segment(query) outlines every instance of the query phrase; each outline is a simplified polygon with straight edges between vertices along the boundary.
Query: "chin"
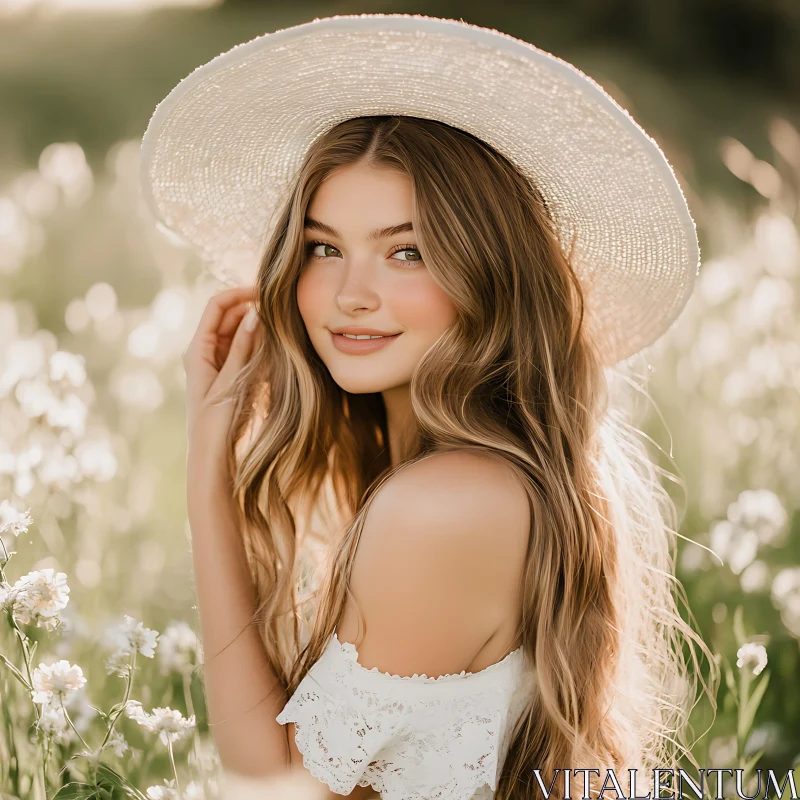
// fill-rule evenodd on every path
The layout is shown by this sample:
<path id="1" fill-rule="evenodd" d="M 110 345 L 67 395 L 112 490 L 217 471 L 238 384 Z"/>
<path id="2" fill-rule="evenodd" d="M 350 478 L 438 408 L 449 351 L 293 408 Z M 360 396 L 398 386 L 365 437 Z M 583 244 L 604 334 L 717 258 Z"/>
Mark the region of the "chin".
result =
<path id="1" fill-rule="evenodd" d="M 366 368 L 348 373 L 338 372 L 329 370 L 332 378 L 344 391 L 353 394 L 379 393 L 404 383 L 409 383 L 402 376 L 392 375 L 383 376 Z"/>
<path id="2" fill-rule="evenodd" d="M 334 381 L 345 391 L 351 394 L 363 394 L 383 392 L 393 384 L 377 381 L 374 378 L 362 380 L 346 379 L 336 379 L 334 376 Z"/>

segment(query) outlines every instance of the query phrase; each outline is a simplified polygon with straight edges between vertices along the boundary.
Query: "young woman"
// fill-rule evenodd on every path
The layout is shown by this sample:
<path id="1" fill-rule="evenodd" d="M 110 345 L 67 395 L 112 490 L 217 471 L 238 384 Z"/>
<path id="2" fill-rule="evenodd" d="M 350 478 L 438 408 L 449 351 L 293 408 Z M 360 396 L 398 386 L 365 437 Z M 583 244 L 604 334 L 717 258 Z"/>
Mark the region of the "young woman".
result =
<path id="1" fill-rule="evenodd" d="M 187 351 L 188 496 L 211 728 L 226 771 L 254 777 L 301 770 L 335 796 L 399 798 L 521 798 L 595 795 L 613 769 L 628 791 L 629 769 L 638 770 L 639 794 L 645 793 L 654 768 L 675 768 L 688 753 L 685 733 L 699 673 L 689 672 L 685 652 L 709 651 L 677 611 L 674 569 L 674 508 L 625 413 L 610 402 L 615 363 L 656 338 L 680 311 L 697 264 L 690 257 L 694 230 L 678 190 L 661 210 L 673 226 L 671 240 L 631 219 L 607 161 L 577 167 L 575 190 L 619 205 L 621 238 L 596 227 L 555 176 L 539 182 L 487 140 L 500 119 L 482 123 L 486 139 L 444 120 L 411 113 L 415 86 L 399 104 L 410 111 L 378 114 L 331 111 L 324 131 L 309 136 L 269 220 L 253 284 L 229 289 L 211 298 Z M 157 190 L 167 162 L 156 142 L 181 111 L 179 102 L 153 116 L 143 155 L 150 196 L 163 221 L 210 251 L 213 235 L 194 199 L 183 193 L 183 223 Z M 327 56 L 313 49 L 339 33 L 384 32 L 430 34 L 420 54 L 430 60 L 442 43 L 424 17 L 375 16 L 311 22 L 304 54 L 323 64 Z M 226 81 L 195 78 L 189 89 L 214 98 Z M 242 203 L 218 193 L 232 221 Z M 377 41 L 370 60 L 377 76 L 385 43 Z M 258 59 L 239 60 L 238 80 Z M 597 185 L 604 170 L 609 182 L 604 197 Z M 545 125 L 538 138 L 563 136 Z M 219 253 L 245 240 L 232 235 Z M 277 42 L 257 52 L 284 52 Z M 216 80 L 234 62 L 216 65 Z"/>

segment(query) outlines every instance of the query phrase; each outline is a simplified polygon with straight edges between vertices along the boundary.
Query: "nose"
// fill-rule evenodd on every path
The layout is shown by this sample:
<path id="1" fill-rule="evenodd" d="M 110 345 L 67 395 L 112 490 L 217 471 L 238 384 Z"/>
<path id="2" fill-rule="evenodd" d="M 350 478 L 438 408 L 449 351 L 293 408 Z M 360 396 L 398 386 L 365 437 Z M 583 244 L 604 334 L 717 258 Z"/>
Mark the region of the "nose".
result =
<path id="1" fill-rule="evenodd" d="M 343 272 L 343 281 L 336 295 L 336 304 L 343 313 L 351 313 L 361 310 L 375 310 L 380 304 L 380 298 L 373 286 L 373 279 L 371 266 L 365 260 L 360 264 L 354 259 L 345 265 Z"/>

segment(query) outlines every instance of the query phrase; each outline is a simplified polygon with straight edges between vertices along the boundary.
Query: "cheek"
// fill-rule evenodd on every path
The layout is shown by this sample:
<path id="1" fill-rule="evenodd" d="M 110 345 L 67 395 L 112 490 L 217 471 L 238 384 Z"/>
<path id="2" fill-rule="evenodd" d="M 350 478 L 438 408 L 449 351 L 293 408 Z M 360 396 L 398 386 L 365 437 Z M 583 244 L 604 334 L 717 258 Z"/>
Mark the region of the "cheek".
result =
<path id="1" fill-rule="evenodd" d="M 455 318 L 455 309 L 448 295 L 427 273 L 417 281 L 399 281 L 392 289 L 389 302 L 394 320 L 410 330 L 429 331 L 438 335 L 450 326 Z"/>
<path id="2" fill-rule="evenodd" d="M 317 276 L 312 278 L 311 273 L 307 270 L 300 274 L 296 288 L 296 298 L 299 312 L 307 326 L 312 327 L 322 311 L 325 301 L 325 290 Z"/>

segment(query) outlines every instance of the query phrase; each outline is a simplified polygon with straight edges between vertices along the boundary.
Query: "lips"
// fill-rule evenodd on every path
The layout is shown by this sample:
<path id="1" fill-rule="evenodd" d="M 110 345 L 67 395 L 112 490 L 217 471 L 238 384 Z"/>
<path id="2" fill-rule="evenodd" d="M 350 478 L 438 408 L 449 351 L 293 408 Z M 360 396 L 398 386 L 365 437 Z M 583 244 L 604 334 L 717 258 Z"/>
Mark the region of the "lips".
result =
<path id="1" fill-rule="evenodd" d="M 398 334 L 382 336 L 378 338 L 356 339 L 350 338 L 345 335 L 331 332 L 332 341 L 335 347 L 342 352 L 350 354 L 355 354 L 370 353 L 388 346 L 402 334 Z"/>

